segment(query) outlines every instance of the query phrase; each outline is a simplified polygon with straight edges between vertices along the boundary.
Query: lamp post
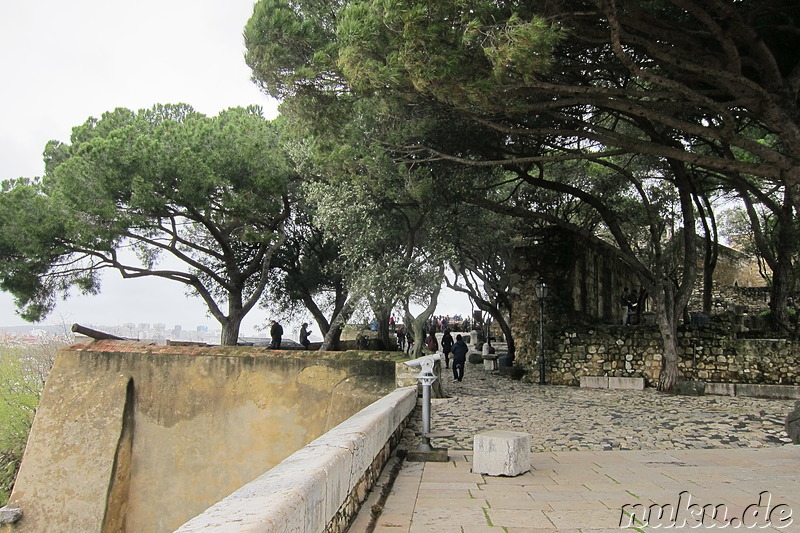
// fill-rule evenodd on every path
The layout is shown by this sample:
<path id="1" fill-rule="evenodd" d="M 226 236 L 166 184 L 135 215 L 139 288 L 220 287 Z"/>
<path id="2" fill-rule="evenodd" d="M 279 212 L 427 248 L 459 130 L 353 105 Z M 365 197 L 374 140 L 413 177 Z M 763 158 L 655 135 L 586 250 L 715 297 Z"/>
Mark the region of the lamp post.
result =
<path id="1" fill-rule="evenodd" d="M 548 296 L 549 288 L 542 277 L 539 277 L 535 287 L 535 292 L 540 304 L 540 341 L 539 378 L 539 384 L 542 385 L 546 384 L 545 379 L 545 364 L 544 341 L 544 312 L 545 300 Z"/>

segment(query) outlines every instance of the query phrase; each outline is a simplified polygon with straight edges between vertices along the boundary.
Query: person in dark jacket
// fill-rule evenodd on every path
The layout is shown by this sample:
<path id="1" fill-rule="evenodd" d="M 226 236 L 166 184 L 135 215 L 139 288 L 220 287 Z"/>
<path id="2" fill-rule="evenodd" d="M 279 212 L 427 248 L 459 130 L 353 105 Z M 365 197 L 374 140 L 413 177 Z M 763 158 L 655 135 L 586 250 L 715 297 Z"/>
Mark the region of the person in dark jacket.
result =
<path id="1" fill-rule="evenodd" d="M 299 335 L 299 342 L 307 351 L 309 348 L 310 342 L 309 338 L 310 332 L 307 328 L 308 328 L 308 323 L 303 323 L 300 330 Z"/>
<path id="2" fill-rule="evenodd" d="M 270 348 L 275 349 L 280 349 L 282 338 L 283 333 L 283 329 L 281 325 L 276 321 L 272 319 L 271 324 L 270 332 L 271 340 Z"/>
<path id="3" fill-rule="evenodd" d="M 449 328 L 445 328 L 445 330 L 441 340 L 441 345 L 444 356 L 445 363 L 447 368 L 449 368 L 449 354 L 451 353 L 452 347 L 454 342 Z"/>
<path id="4" fill-rule="evenodd" d="M 463 378 L 467 352 L 469 350 L 467 346 L 463 341 L 461 335 L 456 335 L 456 342 L 452 345 L 453 363 L 453 368 L 454 382 L 461 382 Z"/>

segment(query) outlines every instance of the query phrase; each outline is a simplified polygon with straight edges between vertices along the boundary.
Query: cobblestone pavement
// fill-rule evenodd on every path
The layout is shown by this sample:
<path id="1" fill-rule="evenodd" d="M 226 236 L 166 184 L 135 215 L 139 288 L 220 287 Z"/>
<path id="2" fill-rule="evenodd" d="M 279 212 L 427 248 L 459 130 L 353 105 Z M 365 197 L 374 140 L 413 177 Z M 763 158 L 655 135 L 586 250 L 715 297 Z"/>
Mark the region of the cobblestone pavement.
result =
<path id="1" fill-rule="evenodd" d="M 443 369 L 443 387 L 449 398 L 432 400 L 431 430 L 454 433 L 454 437 L 432 439 L 432 445 L 453 450 L 472 450 L 474 434 L 491 429 L 504 429 L 532 433 L 532 451 L 614 450 L 752 448 L 783 445 L 790 441 L 784 430 L 785 420 L 795 401 L 719 396 L 681 396 L 664 394 L 652 389 L 642 391 L 583 389 L 576 387 L 541 385 L 512 380 L 485 370 L 479 365 L 467 364 L 464 382 L 452 383 L 448 369 Z M 416 449 L 420 427 L 419 406 L 414 421 L 407 429 L 400 448 Z"/>
<path id="2" fill-rule="evenodd" d="M 431 431 L 454 433 L 453 437 L 432 439 L 433 446 L 449 448 L 448 463 L 416 463 L 398 459 L 399 471 L 386 468 L 349 531 L 381 533 L 604 533 L 615 531 L 650 531 L 659 526 L 672 531 L 688 531 L 698 527 L 750 526 L 748 510 L 762 509 L 766 496 L 781 509 L 800 510 L 800 476 L 795 468 L 800 457 L 800 446 L 783 446 L 788 440 L 782 426 L 795 401 L 713 396 L 693 397 L 663 394 L 651 389 L 640 391 L 603 390 L 531 384 L 507 379 L 468 363 L 463 383 L 451 383 L 446 369 L 442 385 L 449 398 L 433 399 Z M 474 434 L 491 429 L 504 429 L 532 434 L 531 467 L 531 471 L 512 477 L 482 475 L 471 471 Z M 680 497 L 720 511 L 691 524 L 677 515 L 641 516 L 647 523 L 635 520 L 624 509 L 673 509 Z M 799 531 L 794 519 L 778 523 L 779 515 L 768 509 L 769 516 L 760 511 L 759 531 Z M 415 449 L 419 443 L 420 411 L 418 407 L 398 449 Z M 388 497 L 382 502 L 379 495 L 386 492 Z"/>

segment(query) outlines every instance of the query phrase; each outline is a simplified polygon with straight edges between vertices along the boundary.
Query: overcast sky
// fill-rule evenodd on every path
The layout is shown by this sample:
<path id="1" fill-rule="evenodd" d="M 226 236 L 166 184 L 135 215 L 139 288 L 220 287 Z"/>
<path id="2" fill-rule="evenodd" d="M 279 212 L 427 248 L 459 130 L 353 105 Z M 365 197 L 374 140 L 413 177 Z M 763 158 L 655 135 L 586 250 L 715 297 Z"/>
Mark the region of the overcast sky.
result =
<path id="1" fill-rule="evenodd" d="M 43 174 L 42 150 L 50 138 L 68 142 L 72 128 L 119 106 L 137 110 L 159 103 L 187 103 L 209 116 L 234 106 L 261 105 L 269 118 L 276 115 L 277 103 L 261 93 L 250 80 L 250 72 L 243 59 L 242 30 L 252 12 L 253 0 L 139 0 L 135 2 L 114 0 L 32 0 L 21 2 L 1 2 L 0 10 L 0 179 Z M 203 323 L 215 328 L 216 322 L 206 316 L 204 304 L 198 299 L 186 300 L 181 285 L 159 280 L 122 280 L 117 273 L 106 274 L 101 296 L 73 297 L 59 306 L 45 323 L 79 323 L 97 326 L 133 322 L 163 323 L 191 328 Z M 11 297 L 0 293 L 0 326 L 25 325 L 15 314 Z M 245 329 L 264 319 L 263 312 L 253 311 Z"/>
<path id="2" fill-rule="evenodd" d="M 68 142 L 72 128 L 119 106 L 137 110 L 159 103 L 188 103 L 201 112 L 211 116 L 226 108 L 256 104 L 262 106 L 268 118 L 276 115 L 277 102 L 262 94 L 250 80 L 250 71 L 244 62 L 243 28 L 252 12 L 253 0 L 69 0 L 27 0 L 0 4 L 0 179 L 37 176 L 43 174 L 42 150 L 49 139 Z M 60 304 L 44 324 L 78 323 L 94 326 L 149 322 L 194 329 L 196 325 L 216 326 L 216 321 L 207 316 L 202 300 L 185 298 L 181 284 L 160 280 L 125 280 L 111 271 L 105 276 L 101 296 L 74 296 Z M 11 297 L 0 291 L 0 326 L 25 325 L 16 315 Z M 440 313 L 468 313 L 461 298 L 446 297 Z M 253 310 L 245 321 L 242 333 L 251 334 L 253 326 L 266 320 L 262 310 Z"/>

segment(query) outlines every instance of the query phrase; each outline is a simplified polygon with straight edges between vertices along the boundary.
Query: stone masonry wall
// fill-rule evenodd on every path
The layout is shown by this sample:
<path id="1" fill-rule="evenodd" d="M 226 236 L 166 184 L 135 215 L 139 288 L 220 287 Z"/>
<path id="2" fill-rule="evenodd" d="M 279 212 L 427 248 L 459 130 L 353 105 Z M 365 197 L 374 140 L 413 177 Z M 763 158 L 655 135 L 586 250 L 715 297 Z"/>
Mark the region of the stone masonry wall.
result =
<path id="1" fill-rule="evenodd" d="M 374 351 L 369 359 L 359 352 L 313 353 L 250 347 L 213 346 L 205 347 L 155 346 L 129 341 L 95 341 L 62 349 L 51 372 L 37 413 L 9 506 L 22 509 L 24 517 L 12 526 L 15 533 L 46 531 L 171 531 L 250 481 L 396 388 L 395 364 L 404 354 Z M 116 529 L 106 526 L 110 522 L 122 526 Z"/>
<path id="2" fill-rule="evenodd" d="M 655 386 L 659 379 L 662 362 L 662 342 L 657 328 L 641 326 L 626 327 L 618 326 L 579 326 L 556 331 L 551 330 L 546 336 L 545 358 L 546 364 L 545 376 L 548 383 L 566 385 L 578 385 L 581 376 L 643 377 L 649 386 Z M 737 339 L 723 336 L 710 328 L 686 327 L 678 332 L 681 379 L 709 382 L 732 383 L 800 385 L 800 344 L 780 339 Z M 538 344 L 528 343 L 517 354 L 517 362 L 527 369 L 527 380 L 538 381 Z"/>

